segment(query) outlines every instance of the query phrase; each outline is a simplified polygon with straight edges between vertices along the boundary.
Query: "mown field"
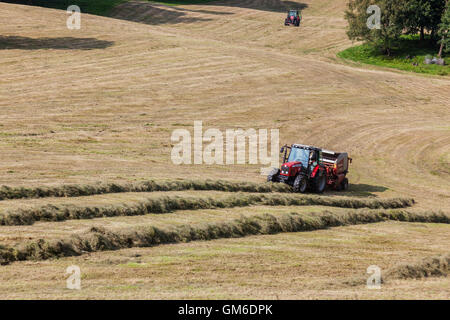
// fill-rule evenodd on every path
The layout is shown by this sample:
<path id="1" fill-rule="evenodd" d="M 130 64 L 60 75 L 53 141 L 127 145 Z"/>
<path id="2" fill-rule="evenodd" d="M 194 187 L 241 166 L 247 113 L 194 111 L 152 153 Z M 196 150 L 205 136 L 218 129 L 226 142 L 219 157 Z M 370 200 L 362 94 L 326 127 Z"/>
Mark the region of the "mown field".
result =
<path id="1" fill-rule="evenodd" d="M 136 1 L 123 2 L 112 10 L 109 18 L 83 14 L 81 30 L 67 30 L 65 11 L 0 3 L 0 119 L 0 271 L 0 298 L 115 298 L 132 299 L 155 298 L 243 298 L 450 299 L 448 258 L 450 243 L 450 114 L 450 77 L 423 75 L 373 66 L 360 66 L 335 56 L 353 44 L 345 37 L 344 0 L 286 1 L 234 0 L 175 6 Z M 279 128 L 281 144 L 298 142 L 349 153 L 353 160 L 349 173 L 350 187 L 346 192 L 327 191 L 324 195 L 296 195 L 284 186 L 265 183 L 259 165 L 173 165 L 170 160 L 172 131 L 179 128 L 191 130 L 195 120 L 203 121 L 203 128 Z M 65 289 L 66 267 L 75 264 L 82 269 L 82 291 Z M 384 282 L 381 290 L 366 289 L 366 268 L 372 264 L 381 267 Z M 283 27 L 284 11 L 291 7 L 304 8 L 302 28 Z"/>

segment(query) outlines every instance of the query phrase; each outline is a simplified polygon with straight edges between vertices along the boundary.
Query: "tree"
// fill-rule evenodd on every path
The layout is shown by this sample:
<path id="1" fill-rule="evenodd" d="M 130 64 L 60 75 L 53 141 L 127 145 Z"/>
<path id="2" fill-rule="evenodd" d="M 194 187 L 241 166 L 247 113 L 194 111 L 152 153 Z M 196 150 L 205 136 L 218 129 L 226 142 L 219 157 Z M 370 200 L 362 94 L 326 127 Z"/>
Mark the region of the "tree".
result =
<path id="1" fill-rule="evenodd" d="M 416 34 L 420 31 L 420 41 L 424 40 L 425 35 L 425 31 L 430 31 L 431 35 L 434 37 L 438 28 L 445 6 L 446 0 L 407 0 L 405 1 L 401 1 L 400 15 L 404 28 L 411 34 Z"/>
<path id="2" fill-rule="evenodd" d="M 390 55 L 394 42 L 401 36 L 403 29 L 403 24 L 401 23 L 402 13 L 401 9 L 405 0 L 350 0 L 348 4 L 348 8 L 345 14 L 345 17 L 349 23 L 349 27 L 347 34 L 351 40 L 353 40 L 369 42 L 381 48 L 385 54 Z M 372 13 L 367 13 L 368 7 L 374 4 L 377 5 L 381 10 L 380 29 L 374 28 L 372 29 L 367 26 L 367 22 Z"/>
<path id="3" fill-rule="evenodd" d="M 448 2 L 448 0 L 432 0 L 431 2 L 433 10 L 431 15 L 430 16 L 430 23 L 428 27 L 431 32 L 431 36 L 433 37 L 437 34 L 440 27 L 440 24 L 442 20 L 442 16 L 443 16 L 446 9 L 446 5 Z"/>
<path id="4" fill-rule="evenodd" d="M 445 10 L 443 15 L 442 16 L 441 23 L 439 27 L 438 33 L 441 38 L 440 43 L 440 49 L 438 55 L 440 59 L 442 57 L 442 53 L 445 47 L 445 52 L 450 52 L 450 1 L 447 1 L 446 9 Z"/>

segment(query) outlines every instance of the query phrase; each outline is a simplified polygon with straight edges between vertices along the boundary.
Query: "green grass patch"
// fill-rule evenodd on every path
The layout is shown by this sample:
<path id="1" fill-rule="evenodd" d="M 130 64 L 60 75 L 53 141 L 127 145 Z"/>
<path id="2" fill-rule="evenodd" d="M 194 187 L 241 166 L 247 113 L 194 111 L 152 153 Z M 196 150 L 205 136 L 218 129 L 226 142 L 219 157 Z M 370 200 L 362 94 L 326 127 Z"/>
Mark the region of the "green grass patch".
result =
<path id="1" fill-rule="evenodd" d="M 433 65 L 428 65 L 424 63 L 425 57 L 429 56 L 433 57 L 437 56 L 439 48 L 434 42 L 429 39 L 420 42 L 416 36 L 403 36 L 395 47 L 393 48 L 391 56 L 387 56 L 380 51 L 377 47 L 371 44 L 365 44 L 352 47 L 338 53 L 337 56 L 341 58 L 363 63 L 367 64 L 393 68 L 406 71 L 445 76 L 450 74 L 450 56 L 445 57 L 446 66 Z M 407 55 L 412 58 L 407 59 Z"/>
<path id="2" fill-rule="evenodd" d="M 147 264 L 143 263 L 131 262 L 129 262 L 125 264 L 120 264 L 119 267 L 132 268 L 143 268 L 147 267 Z"/>

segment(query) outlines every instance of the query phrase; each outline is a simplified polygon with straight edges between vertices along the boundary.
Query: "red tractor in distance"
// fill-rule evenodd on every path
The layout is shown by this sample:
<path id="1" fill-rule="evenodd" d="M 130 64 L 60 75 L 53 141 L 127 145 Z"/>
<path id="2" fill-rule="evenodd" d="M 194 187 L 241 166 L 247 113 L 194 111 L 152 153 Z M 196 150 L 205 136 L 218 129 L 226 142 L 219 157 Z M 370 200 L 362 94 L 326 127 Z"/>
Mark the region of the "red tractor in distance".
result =
<path id="1" fill-rule="evenodd" d="M 283 154 L 283 163 L 280 169 L 275 169 L 268 174 L 267 181 L 272 182 L 281 182 L 286 183 L 292 186 L 294 191 L 303 193 L 309 190 L 318 193 L 322 193 L 325 189 L 327 185 L 337 190 L 348 190 L 348 179 L 345 177 L 348 172 L 348 167 L 352 160 L 347 153 L 338 153 L 311 146 L 296 144 L 290 146 L 284 145 L 279 152 Z"/>
<path id="2" fill-rule="evenodd" d="M 289 10 L 287 17 L 285 20 L 285 26 L 293 25 L 299 28 L 301 20 L 302 19 L 300 14 L 298 10 Z"/>

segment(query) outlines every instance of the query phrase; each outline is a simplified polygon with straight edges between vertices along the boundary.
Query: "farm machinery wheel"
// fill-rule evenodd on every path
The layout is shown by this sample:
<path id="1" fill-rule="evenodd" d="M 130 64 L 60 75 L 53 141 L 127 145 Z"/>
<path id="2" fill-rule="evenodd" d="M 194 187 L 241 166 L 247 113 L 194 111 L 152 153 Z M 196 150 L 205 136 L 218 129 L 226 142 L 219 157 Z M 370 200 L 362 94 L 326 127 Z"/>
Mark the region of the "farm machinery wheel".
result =
<path id="1" fill-rule="evenodd" d="M 346 177 L 341 183 L 340 190 L 346 191 L 347 189 L 348 191 L 348 180 Z"/>
<path id="2" fill-rule="evenodd" d="M 307 189 L 308 185 L 307 180 L 304 176 L 300 175 L 299 175 L 295 178 L 293 186 L 294 193 L 295 192 L 305 193 Z"/>
<path id="3" fill-rule="evenodd" d="M 324 175 L 318 175 L 314 180 L 314 191 L 317 193 L 323 193 L 325 189 L 326 185 L 326 176 Z"/>
<path id="4" fill-rule="evenodd" d="M 344 178 L 342 182 L 336 185 L 336 190 L 339 191 L 346 191 L 348 188 L 348 179 L 346 178 Z"/>

